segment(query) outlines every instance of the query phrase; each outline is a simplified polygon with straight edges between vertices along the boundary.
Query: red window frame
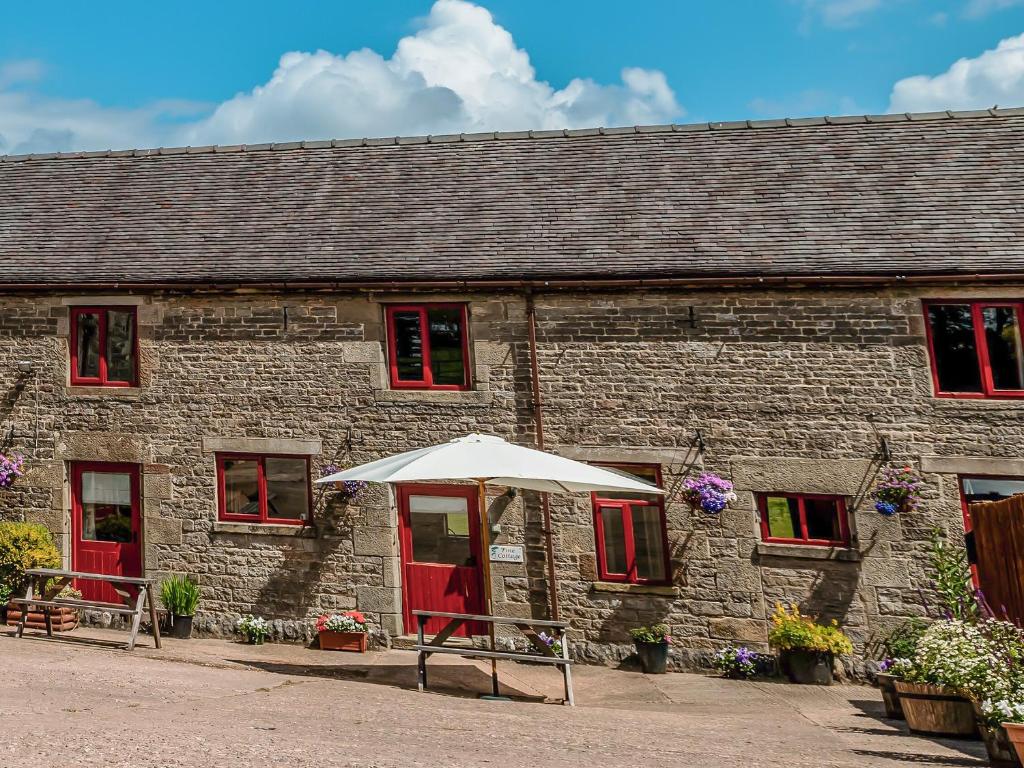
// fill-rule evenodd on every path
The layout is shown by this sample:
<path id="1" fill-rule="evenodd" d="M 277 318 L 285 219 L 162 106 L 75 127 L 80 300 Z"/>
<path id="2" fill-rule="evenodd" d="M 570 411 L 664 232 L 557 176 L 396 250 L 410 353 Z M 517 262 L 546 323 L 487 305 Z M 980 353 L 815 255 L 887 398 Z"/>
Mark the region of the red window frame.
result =
<path id="1" fill-rule="evenodd" d="M 390 384 L 393 389 L 425 389 L 447 391 L 460 391 L 470 389 L 470 363 L 468 337 L 469 333 L 467 305 L 462 303 L 423 303 L 421 304 L 408 304 L 388 305 L 385 309 Z M 428 321 L 427 312 L 431 309 L 456 309 L 460 310 L 462 331 L 461 338 L 464 372 L 463 384 L 453 385 L 433 384 Z M 420 319 L 423 361 L 423 380 L 401 380 L 398 376 L 397 345 L 394 322 L 394 315 L 400 312 L 418 312 Z"/>
<path id="2" fill-rule="evenodd" d="M 1024 390 L 995 390 L 989 354 L 982 319 L 982 309 L 990 307 L 1010 307 L 1016 310 L 1019 333 L 1024 334 L 1024 301 L 1000 300 L 929 299 L 923 302 L 925 325 L 934 396 L 944 398 L 975 399 L 1024 399 Z M 929 313 L 930 306 L 953 305 L 966 306 L 970 308 L 983 392 L 946 392 L 941 390 L 938 372 L 938 367 Z"/>
<path id="3" fill-rule="evenodd" d="M 138 385 L 139 346 L 137 308 L 133 306 L 76 306 L 71 309 L 70 322 L 70 380 L 72 385 L 115 387 L 134 387 Z M 133 367 L 130 381 L 107 379 L 108 366 L 106 342 L 108 318 L 109 311 L 130 313 L 132 317 L 133 333 Z M 93 377 L 78 375 L 78 348 L 79 318 L 86 314 L 98 314 L 99 376 Z"/>
<path id="4" fill-rule="evenodd" d="M 312 517 L 312 483 L 310 471 L 310 456 L 284 454 L 218 453 L 216 455 L 216 465 L 218 500 L 218 518 L 223 521 L 281 525 L 309 525 Z M 307 508 L 305 516 L 300 519 L 278 518 L 269 517 L 268 512 L 265 460 L 276 458 L 302 460 L 306 465 L 307 491 Z M 257 462 L 258 502 L 258 515 L 247 515 L 227 512 L 226 505 L 225 469 L 223 464 L 227 460 L 244 460 Z"/>
<path id="5" fill-rule="evenodd" d="M 776 543 L 812 546 L 849 547 L 851 542 L 847 507 L 845 498 L 839 495 L 821 494 L 808 494 L 776 492 L 757 493 L 757 498 L 762 540 L 767 543 Z M 807 536 L 807 526 L 805 500 L 835 501 L 841 538 L 837 540 L 827 539 L 812 539 Z M 802 537 L 798 538 L 776 537 L 771 535 L 769 527 L 767 501 L 769 497 L 779 497 L 797 500 Z"/>
<path id="6" fill-rule="evenodd" d="M 654 586 L 671 584 L 672 577 L 664 499 L 660 496 L 656 499 L 603 498 L 598 491 L 591 494 L 599 580 L 609 582 L 644 584 Z M 663 563 L 665 577 L 661 579 L 647 579 L 638 576 L 636 564 L 636 552 L 632 521 L 632 508 L 634 506 L 653 506 L 659 510 Z M 628 570 L 624 573 L 609 572 L 606 556 L 604 524 L 600 511 L 600 507 L 614 507 L 619 509 L 622 516 L 625 558 Z M 629 472 L 631 468 L 654 469 L 657 487 L 662 487 L 661 467 L 657 465 L 615 463 L 597 465 Z"/>

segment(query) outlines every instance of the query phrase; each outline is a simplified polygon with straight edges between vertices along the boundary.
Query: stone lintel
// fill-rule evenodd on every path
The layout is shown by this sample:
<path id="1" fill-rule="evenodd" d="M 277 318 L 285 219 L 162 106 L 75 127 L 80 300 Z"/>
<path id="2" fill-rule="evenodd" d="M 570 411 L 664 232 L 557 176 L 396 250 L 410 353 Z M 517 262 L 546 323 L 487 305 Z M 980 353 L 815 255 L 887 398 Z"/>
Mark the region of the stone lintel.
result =
<path id="1" fill-rule="evenodd" d="M 1024 476 L 1024 459 L 1013 458 L 956 456 L 921 456 L 921 471 L 930 473 L 1000 476 Z"/>
<path id="2" fill-rule="evenodd" d="M 202 441 L 202 449 L 204 453 L 225 452 L 240 453 L 285 454 L 300 455 L 319 455 L 322 451 L 322 441 L 318 439 L 308 440 L 289 438 L 251 438 L 203 436 Z"/>

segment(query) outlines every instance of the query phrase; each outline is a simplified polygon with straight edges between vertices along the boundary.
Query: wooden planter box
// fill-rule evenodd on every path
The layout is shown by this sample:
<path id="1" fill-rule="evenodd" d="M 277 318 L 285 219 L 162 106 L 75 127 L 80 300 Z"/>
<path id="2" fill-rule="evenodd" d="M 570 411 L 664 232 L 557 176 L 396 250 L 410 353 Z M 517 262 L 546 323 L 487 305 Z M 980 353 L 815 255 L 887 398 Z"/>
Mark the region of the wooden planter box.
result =
<path id="1" fill-rule="evenodd" d="M 990 765 L 999 768 L 1011 768 L 1022 765 L 1016 751 L 1005 728 L 1001 725 L 993 727 L 988 725 L 985 720 L 978 702 L 972 700 L 972 706 L 976 715 L 977 725 L 988 754 Z"/>
<path id="2" fill-rule="evenodd" d="M 328 630 L 319 633 L 319 642 L 321 650 L 336 650 L 363 653 L 367 650 L 368 633 L 362 632 L 337 632 Z"/>
<path id="3" fill-rule="evenodd" d="M 926 684 L 918 684 L 896 681 L 895 685 L 908 727 L 912 732 L 929 735 L 979 738 L 979 734 L 972 703 L 943 687 Z"/>
<path id="4" fill-rule="evenodd" d="M 64 632 L 76 629 L 79 624 L 79 615 L 76 609 L 65 607 L 51 609 L 51 624 L 53 632 Z M 26 628 L 46 630 L 45 614 L 40 610 L 33 610 L 28 612 L 28 618 L 26 622 Z M 7 618 L 6 625 L 11 626 L 18 626 L 22 615 L 22 606 L 11 604 L 7 605 Z"/>
<path id="5" fill-rule="evenodd" d="M 886 717 L 892 719 L 904 720 L 905 718 L 897 691 L 895 687 L 896 679 L 890 674 L 882 673 L 878 673 L 876 677 L 878 686 L 882 694 Z"/>

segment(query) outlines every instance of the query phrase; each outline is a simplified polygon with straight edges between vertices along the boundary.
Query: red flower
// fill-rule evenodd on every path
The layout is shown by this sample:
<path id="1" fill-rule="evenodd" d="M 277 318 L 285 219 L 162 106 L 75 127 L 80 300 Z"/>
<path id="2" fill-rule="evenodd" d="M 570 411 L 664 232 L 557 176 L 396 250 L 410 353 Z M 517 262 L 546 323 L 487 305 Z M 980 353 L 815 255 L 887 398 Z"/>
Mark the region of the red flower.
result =
<path id="1" fill-rule="evenodd" d="M 366 620 L 364 614 L 356 610 L 348 611 L 344 614 L 351 618 L 360 624 L 365 624 Z"/>

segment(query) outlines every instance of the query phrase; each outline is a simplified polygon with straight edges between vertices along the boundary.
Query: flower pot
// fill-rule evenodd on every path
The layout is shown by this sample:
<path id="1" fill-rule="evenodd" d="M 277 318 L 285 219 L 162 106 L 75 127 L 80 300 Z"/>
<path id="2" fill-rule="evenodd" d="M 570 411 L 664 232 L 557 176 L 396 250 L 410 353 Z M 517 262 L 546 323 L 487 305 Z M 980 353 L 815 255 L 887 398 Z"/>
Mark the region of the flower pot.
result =
<path id="1" fill-rule="evenodd" d="M 635 641 L 634 645 L 642 666 L 645 673 L 652 674 L 662 674 L 666 673 L 668 657 L 669 644 L 664 642 L 654 643 Z"/>
<path id="2" fill-rule="evenodd" d="M 51 608 L 51 627 L 53 632 L 64 632 L 76 629 L 79 624 L 79 615 L 76 609 L 68 607 Z M 45 615 L 42 610 L 29 610 L 26 622 L 26 628 L 45 630 L 46 626 Z M 6 625 L 11 626 L 17 626 L 22 616 L 23 606 L 8 604 L 6 608 Z"/>
<path id="3" fill-rule="evenodd" d="M 1008 723 L 1003 723 L 1002 726 L 1013 748 L 1019 764 L 1024 763 L 1024 724 Z"/>
<path id="4" fill-rule="evenodd" d="M 895 685 L 907 724 L 911 732 L 936 736 L 978 737 L 978 730 L 972 704 L 949 689 L 936 685 L 910 683 L 897 680 Z"/>
<path id="5" fill-rule="evenodd" d="M 990 764 L 1002 768 L 1009 768 L 1013 766 L 1022 766 L 1005 728 L 1001 725 L 992 726 L 986 722 L 977 701 L 971 701 L 978 729 L 986 748 Z"/>
<path id="6" fill-rule="evenodd" d="M 247 644 L 254 645 L 264 645 L 265 641 L 265 637 L 261 635 L 255 636 L 247 635 L 246 640 Z"/>
<path id="7" fill-rule="evenodd" d="M 780 666 L 783 672 L 791 682 L 806 685 L 831 685 L 833 681 L 833 653 L 800 649 L 788 649 L 780 652 Z"/>
<path id="8" fill-rule="evenodd" d="M 328 630 L 319 632 L 319 642 L 321 650 L 336 650 L 363 653 L 367 648 L 368 634 L 364 632 L 340 632 Z"/>
<path id="9" fill-rule="evenodd" d="M 171 636 L 177 639 L 189 639 L 192 633 L 194 616 L 185 616 L 171 615 Z"/>
<path id="10" fill-rule="evenodd" d="M 903 720 L 905 718 L 898 694 L 895 687 L 896 678 L 892 675 L 880 672 L 876 676 L 877 683 L 883 698 L 883 702 L 885 710 L 885 718 L 892 719 Z"/>

